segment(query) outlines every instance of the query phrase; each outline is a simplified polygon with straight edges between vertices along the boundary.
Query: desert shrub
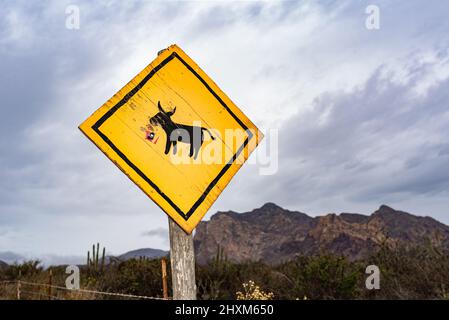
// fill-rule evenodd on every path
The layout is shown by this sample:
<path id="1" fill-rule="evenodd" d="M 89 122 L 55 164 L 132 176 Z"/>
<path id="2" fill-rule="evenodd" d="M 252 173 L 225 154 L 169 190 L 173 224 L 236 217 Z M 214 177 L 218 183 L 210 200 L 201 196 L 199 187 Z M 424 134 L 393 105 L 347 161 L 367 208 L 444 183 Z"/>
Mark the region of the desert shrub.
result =
<path id="1" fill-rule="evenodd" d="M 31 260 L 21 263 L 15 263 L 6 268 L 4 273 L 6 278 L 9 280 L 16 280 L 20 278 L 27 278 L 34 277 L 40 274 L 43 270 L 40 260 Z"/>
<path id="2" fill-rule="evenodd" d="M 237 281 L 235 280 L 239 273 L 239 269 L 237 265 L 228 261 L 214 259 L 204 266 L 196 266 L 196 277 L 198 297 L 200 299 L 206 300 L 227 299 L 233 299 L 232 290 L 238 286 Z"/>
<path id="3" fill-rule="evenodd" d="M 269 266 L 263 263 L 255 262 L 250 262 L 237 263 L 230 261 L 218 250 L 217 255 L 205 265 L 197 265 L 196 271 L 198 298 L 207 300 L 208 299 L 214 300 L 218 299 L 231 300 L 235 299 L 235 293 L 241 289 L 242 284 L 253 280 L 271 290 L 270 282 L 272 270 Z"/>
<path id="4" fill-rule="evenodd" d="M 362 292 L 361 298 L 388 299 L 449 299 L 449 251 L 437 246 L 427 245 L 410 247 L 404 246 L 394 247 L 384 246 L 376 253 L 366 260 L 366 265 L 371 264 L 377 265 L 380 269 L 381 275 L 380 290 L 370 292 L 366 290 Z"/>
<path id="5" fill-rule="evenodd" d="M 161 259 L 142 259 L 133 259 L 122 262 L 116 266 L 106 269 L 106 272 L 96 280 L 97 289 L 102 291 L 123 293 L 156 297 L 162 297 L 162 282 Z M 169 288 L 172 286 L 169 282 Z M 167 280 L 170 280 L 169 275 Z"/>
<path id="6" fill-rule="evenodd" d="M 279 271 L 291 280 L 291 285 L 280 294 L 281 298 L 288 299 L 352 299 L 357 297 L 359 289 L 359 285 L 362 269 L 358 263 L 350 262 L 344 257 L 337 256 L 330 254 L 324 254 L 319 256 L 299 256 L 293 261 L 286 263 L 279 267 Z"/>
<path id="7" fill-rule="evenodd" d="M 242 284 L 243 290 L 241 291 L 236 292 L 236 299 L 239 300 L 272 300 L 274 296 L 275 295 L 271 292 L 266 292 L 259 287 L 261 286 L 256 285 L 254 281 L 250 280 L 249 282 L 245 283 Z"/>

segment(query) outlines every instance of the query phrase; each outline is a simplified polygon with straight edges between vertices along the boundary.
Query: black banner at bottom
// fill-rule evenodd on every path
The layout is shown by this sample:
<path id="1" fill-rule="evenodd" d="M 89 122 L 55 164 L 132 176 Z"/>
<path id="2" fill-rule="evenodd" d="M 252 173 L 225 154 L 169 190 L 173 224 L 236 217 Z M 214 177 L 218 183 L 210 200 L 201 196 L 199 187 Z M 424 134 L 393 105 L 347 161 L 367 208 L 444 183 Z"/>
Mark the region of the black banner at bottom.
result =
<path id="1" fill-rule="evenodd" d="M 116 318 L 124 318 L 128 320 L 132 317 L 150 319 L 243 319 L 247 320 L 256 319 L 307 319 L 312 315 L 316 317 L 335 317 L 342 316 L 355 319 L 376 318 L 398 315 L 402 318 L 410 315 L 415 317 L 420 315 L 428 317 L 432 314 L 443 314 L 449 311 L 449 301 L 314 301 L 310 300 L 304 301 L 166 301 L 160 300 L 150 301 L 97 300 L 93 301 L 0 301 L 0 309 L 3 314 L 13 314 L 17 317 L 30 313 L 56 319 L 71 317 L 104 317 L 110 315 Z"/>

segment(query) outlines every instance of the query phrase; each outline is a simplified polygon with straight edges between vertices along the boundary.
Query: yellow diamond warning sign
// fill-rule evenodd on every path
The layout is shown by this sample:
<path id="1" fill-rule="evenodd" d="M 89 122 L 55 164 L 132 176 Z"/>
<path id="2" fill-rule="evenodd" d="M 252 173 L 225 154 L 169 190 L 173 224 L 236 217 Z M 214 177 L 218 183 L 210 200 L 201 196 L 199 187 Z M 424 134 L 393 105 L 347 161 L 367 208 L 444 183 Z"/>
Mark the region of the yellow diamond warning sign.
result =
<path id="1" fill-rule="evenodd" d="M 178 46 L 174 45 L 160 53 L 156 59 L 80 125 L 81 131 L 164 211 L 188 233 L 192 231 L 263 137 L 257 128 L 243 113 L 192 60 Z"/>

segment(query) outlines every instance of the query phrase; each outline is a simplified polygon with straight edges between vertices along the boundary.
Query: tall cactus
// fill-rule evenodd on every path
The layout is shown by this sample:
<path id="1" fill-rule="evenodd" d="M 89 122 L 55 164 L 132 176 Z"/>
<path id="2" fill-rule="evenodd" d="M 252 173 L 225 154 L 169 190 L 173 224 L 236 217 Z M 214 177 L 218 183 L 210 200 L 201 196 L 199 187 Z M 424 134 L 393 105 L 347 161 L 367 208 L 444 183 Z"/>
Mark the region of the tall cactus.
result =
<path id="1" fill-rule="evenodd" d="M 92 256 L 88 250 L 87 257 L 87 267 L 89 271 L 97 272 L 104 271 L 105 263 L 106 248 L 104 247 L 103 246 L 101 261 L 99 257 L 100 245 L 98 242 L 97 245 L 93 244 L 92 249 Z"/>
<path id="2" fill-rule="evenodd" d="M 98 271 L 98 269 L 99 263 L 98 265 L 99 259 L 99 243 L 97 243 L 97 247 L 95 260 L 95 267 Z"/>
<path id="3" fill-rule="evenodd" d="M 104 271 L 105 265 L 106 252 L 106 248 L 104 246 L 103 248 L 101 262 L 101 271 Z"/>
<path id="4" fill-rule="evenodd" d="M 217 251 L 216 255 L 213 259 L 213 263 L 214 263 L 217 265 L 219 265 L 223 263 L 223 262 L 226 263 L 227 261 L 227 256 L 224 251 L 224 248 L 218 244 L 217 247 Z"/>

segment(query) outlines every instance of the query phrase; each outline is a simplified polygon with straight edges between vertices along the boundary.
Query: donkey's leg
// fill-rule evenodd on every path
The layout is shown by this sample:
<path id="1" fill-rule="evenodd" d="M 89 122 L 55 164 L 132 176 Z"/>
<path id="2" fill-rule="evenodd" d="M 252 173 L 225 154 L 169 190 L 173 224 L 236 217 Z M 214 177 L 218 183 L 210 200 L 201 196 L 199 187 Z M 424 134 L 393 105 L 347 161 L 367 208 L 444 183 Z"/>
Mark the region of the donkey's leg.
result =
<path id="1" fill-rule="evenodd" d="M 194 150 L 194 160 L 196 160 L 198 156 L 199 150 L 201 146 L 196 146 Z"/>
<path id="2" fill-rule="evenodd" d="M 177 152 L 177 141 L 173 141 L 173 154 L 175 155 Z"/>
<path id="3" fill-rule="evenodd" d="M 166 145 L 165 150 L 165 154 L 168 154 L 171 146 L 172 142 L 171 142 L 169 137 L 167 137 Z"/>

